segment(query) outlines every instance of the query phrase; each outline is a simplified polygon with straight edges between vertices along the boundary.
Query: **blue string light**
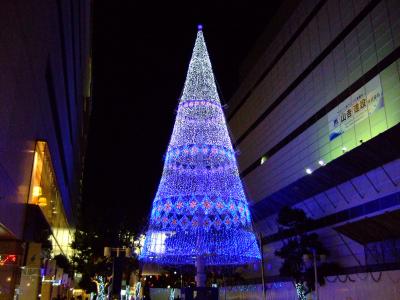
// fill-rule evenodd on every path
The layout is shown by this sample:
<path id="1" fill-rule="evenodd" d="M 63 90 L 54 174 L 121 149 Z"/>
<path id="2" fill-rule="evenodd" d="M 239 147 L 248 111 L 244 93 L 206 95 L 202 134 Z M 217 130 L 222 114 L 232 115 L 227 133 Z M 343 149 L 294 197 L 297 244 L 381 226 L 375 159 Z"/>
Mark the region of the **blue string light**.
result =
<path id="1" fill-rule="evenodd" d="M 140 257 L 141 261 L 162 264 L 193 264 L 198 256 L 202 256 L 206 265 L 226 265 L 251 263 L 260 260 L 260 253 L 252 227 L 251 217 L 247 201 L 240 178 L 235 155 L 228 132 L 225 119 L 216 87 L 211 65 L 202 31 L 199 29 L 178 109 L 174 128 L 164 160 L 164 168 L 158 189 L 153 203 L 149 227 Z"/>

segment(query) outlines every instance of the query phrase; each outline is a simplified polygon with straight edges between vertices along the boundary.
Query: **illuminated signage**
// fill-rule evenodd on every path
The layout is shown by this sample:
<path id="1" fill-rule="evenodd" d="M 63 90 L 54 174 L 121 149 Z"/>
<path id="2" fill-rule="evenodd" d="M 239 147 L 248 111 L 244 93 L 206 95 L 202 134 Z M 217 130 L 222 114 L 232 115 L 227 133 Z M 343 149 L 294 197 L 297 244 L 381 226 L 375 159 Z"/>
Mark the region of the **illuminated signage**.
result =
<path id="1" fill-rule="evenodd" d="M 9 254 L 7 255 L 0 255 L 0 266 L 11 264 L 15 264 L 17 259 L 16 255 Z"/>
<path id="2" fill-rule="evenodd" d="M 379 110 L 384 107 L 384 101 L 382 89 L 379 75 L 375 77 L 363 87 L 354 93 L 334 109 L 328 113 L 329 129 L 329 141 L 333 140 L 348 130 L 354 127 L 354 125 L 362 121 Z"/>

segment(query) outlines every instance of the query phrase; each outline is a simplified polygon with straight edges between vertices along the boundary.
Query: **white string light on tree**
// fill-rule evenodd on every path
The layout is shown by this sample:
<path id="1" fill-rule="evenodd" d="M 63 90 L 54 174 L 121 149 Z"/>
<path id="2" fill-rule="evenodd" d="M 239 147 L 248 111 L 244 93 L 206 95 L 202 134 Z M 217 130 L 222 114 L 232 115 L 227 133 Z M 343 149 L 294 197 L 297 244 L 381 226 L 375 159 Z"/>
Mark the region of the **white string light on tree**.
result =
<path id="1" fill-rule="evenodd" d="M 174 128 L 165 157 L 164 169 L 152 208 L 149 228 L 140 258 L 144 262 L 175 265 L 180 264 L 192 264 L 200 257 L 203 265 L 233 265 L 251 263 L 260 260 L 260 253 L 252 227 L 250 212 L 239 174 L 234 150 L 229 136 L 225 119 L 216 87 L 213 73 L 202 30 L 199 28 L 182 95 L 179 104 Z"/>

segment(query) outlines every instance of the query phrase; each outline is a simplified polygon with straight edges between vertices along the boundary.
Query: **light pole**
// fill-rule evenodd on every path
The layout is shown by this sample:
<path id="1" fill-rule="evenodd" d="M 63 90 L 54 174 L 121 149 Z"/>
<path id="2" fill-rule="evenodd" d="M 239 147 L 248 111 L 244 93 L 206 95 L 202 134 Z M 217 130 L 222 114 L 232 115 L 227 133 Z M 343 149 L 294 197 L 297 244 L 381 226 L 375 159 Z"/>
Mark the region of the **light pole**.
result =
<path id="1" fill-rule="evenodd" d="M 317 260 L 316 249 L 314 248 L 312 249 L 313 253 L 313 260 L 314 272 L 315 284 L 316 300 L 319 300 L 318 280 L 317 269 Z"/>
<path id="2" fill-rule="evenodd" d="M 266 298 L 265 283 L 265 279 L 264 262 L 263 250 L 262 239 L 262 234 L 260 231 L 258 236 L 259 238 L 260 249 L 261 253 L 261 266 L 262 284 L 262 288 L 263 300 L 267 299 Z"/>
<path id="3" fill-rule="evenodd" d="M 181 272 L 180 276 L 181 284 L 181 290 L 183 287 L 183 276 Z"/>
<path id="4" fill-rule="evenodd" d="M 314 274 L 315 288 L 315 294 L 316 300 L 319 300 L 319 294 L 318 275 L 318 259 L 321 263 L 325 263 L 326 255 L 322 254 L 318 255 L 317 252 L 316 248 L 310 248 L 310 249 L 312 253 L 312 261 Z M 303 261 L 305 264 L 305 268 L 311 268 L 311 258 L 309 253 L 303 255 Z"/>

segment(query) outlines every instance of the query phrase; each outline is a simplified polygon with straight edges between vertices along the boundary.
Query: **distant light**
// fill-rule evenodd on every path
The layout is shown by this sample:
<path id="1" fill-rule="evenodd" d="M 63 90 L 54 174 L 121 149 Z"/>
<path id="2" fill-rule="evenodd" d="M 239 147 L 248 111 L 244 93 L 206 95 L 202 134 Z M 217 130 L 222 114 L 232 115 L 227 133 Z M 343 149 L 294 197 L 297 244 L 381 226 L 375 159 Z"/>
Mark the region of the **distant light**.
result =
<path id="1" fill-rule="evenodd" d="M 261 159 L 260 164 L 263 165 L 267 160 L 267 156 L 262 156 Z"/>
<path id="2" fill-rule="evenodd" d="M 305 170 L 307 174 L 312 174 L 312 170 L 309 168 L 308 168 Z"/>
<path id="3" fill-rule="evenodd" d="M 149 276 L 151 280 L 152 276 L 152 275 Z"/>
<path id="4" fill-rule="evenodd" d="M 175 270 L 174 272 L 175 276 L 177 273 Z"/>
<path id="5" fill-rule="evenodd" d="M 202 30 L 203 28 L 202 24 L 198 24 L 198 30 Z"/>
<path id="6" fill-rule="evenodd" d="M 325 162 L 323 160 L 319 160 L 318 163 L 320 166 L 325 166 Z"/>
<path id="7" fill-rule="evenodd" d="M 167 288 L 170 289 L 170 285 L 168 285 Z"/>
<path id="8" fill-rule="evenodd" d="M 11 277 L 7 277 L 7 282 L 10 282 L 11 281 Z"/>

